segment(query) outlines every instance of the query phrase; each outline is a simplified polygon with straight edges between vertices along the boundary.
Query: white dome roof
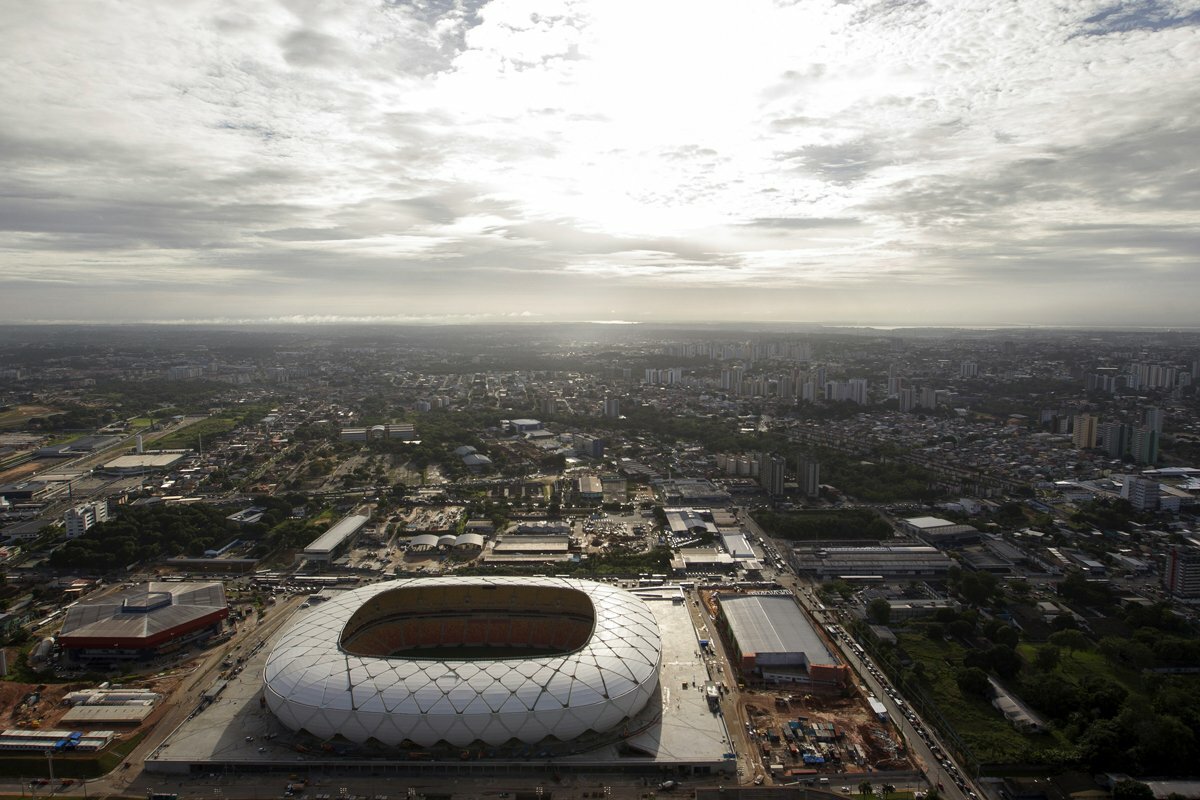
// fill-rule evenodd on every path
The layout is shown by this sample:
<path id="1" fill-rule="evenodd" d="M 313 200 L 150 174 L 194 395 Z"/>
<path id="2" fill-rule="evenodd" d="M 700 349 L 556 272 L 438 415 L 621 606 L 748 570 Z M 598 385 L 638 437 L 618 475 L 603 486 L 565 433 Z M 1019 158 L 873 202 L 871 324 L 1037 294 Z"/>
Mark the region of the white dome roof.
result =
<path id="1" fill-rule="evenodd" d="M 269 656 L 265 669 L 265 695 L 271 711 L 287 726 L 325 739 L 338 735 L 357 743 L 373 739 L 392 746 L 409 740 L 424 747 L 444 741 L 459 747 L 479 741 L 495 746 L 513 739 L 534 744 L 552 735 L 566 741 L 589 731 L 605 732 L 642 709 L 657 687 L 662 642 L 652 611 L 641 598 L 614 586 L 575 579 L 507 577 L 473 577 L 469 578 L 426 578 L 385 582 L 348 592 L 306 612 L 282 637 Z M 582 592 L 591 603 L 595 623 L 584 645 L 572 651 L 533 657 L 441 659 L 355 655 L 342 647 L 342 635 L 352 617 L 376 596 L 399 589 L 436 588 L 466 594 L 473 588 L 535 587 Z"/>

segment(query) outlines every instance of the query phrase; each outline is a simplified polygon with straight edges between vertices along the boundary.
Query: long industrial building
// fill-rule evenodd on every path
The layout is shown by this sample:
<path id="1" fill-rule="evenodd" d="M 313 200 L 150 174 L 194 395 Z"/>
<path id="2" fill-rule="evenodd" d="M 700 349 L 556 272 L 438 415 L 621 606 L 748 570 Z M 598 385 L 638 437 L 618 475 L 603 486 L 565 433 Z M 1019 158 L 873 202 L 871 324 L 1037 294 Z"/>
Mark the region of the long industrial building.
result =
<path id="1" fill-rule="evenodd" d="M 849 678 L 847 669 L 829 650 L 794 598 L 789 595 L 733 595 L 719 597 L 717 624 L 733 650 L 737 665 L 745 677 L 771 683 L 799 684 L 812 689 L 836 690 L 846 685 Z"/>
<path id="2" fill-rule="evenodd" d="M 350 544 L 370 518 L 363 515 L 351 515 L 344 518 L 324 532 L 321 536 L 311 542 L 303 551 L 303 557 L 309 561 L 324 562 L 329 562 L 333 560 Z"/>
<path id="3" fill-rule="evenodd" d="M 936 548 L 928 545 L 880 545 L 879 546 L 855 547 L 798 548 L 793 553 L 793 565 L 798 572 L 811 574 L 821 579 L 875 580 L 884 581 L 943 577 L 955 562 Z"/>

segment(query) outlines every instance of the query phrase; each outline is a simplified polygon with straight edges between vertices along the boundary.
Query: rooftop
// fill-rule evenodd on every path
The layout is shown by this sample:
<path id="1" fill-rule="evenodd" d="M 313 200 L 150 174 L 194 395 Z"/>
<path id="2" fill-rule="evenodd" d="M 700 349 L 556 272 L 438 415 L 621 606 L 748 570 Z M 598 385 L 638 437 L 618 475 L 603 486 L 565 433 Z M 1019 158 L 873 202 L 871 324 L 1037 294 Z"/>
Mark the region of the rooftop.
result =
<path id="1" fill-rule="evenodd" d="M 720 604 L 733 630 L 741 651 L 745 653 L 803 653 L 808 664 L 839 664 L 838 660 L 829 651 L 794 599 L 784 595 L 721 596 Z"/>

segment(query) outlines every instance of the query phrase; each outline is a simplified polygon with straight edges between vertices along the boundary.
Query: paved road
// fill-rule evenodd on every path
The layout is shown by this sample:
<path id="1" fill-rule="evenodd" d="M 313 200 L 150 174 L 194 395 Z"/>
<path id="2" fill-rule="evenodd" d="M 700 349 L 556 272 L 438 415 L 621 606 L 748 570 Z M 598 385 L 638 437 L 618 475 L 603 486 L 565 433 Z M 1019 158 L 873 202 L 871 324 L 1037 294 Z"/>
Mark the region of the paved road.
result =
<path id="1" fill-rule="evenodd" d="M 940 741 L 934 728 L 926 724 L 906 702 L 902 709 L 897 700 L 904 700 L 898 693 L 895 700 L 888 693 L 888 686 L 882 672 L 873 673 L 869 657 L 858 655 L 847 640 L 836 636 L 828 637 L 845 661 L 856 673 L 861 683 L 884 704 L 893 722 L 916 758 L 930 786 L 941 785 L 941 795 L 949 800 L 971 800 L 971 794 L 978 790 L 965 776 L 960 767 Z M 815 598 L 816 585 L 799 578 L 786 569 L 772 572 L 774 579 L 792 591 L 802 606 L 819 625 L 834 623 L 833 614 Z M 788 543 L 782 540 L 770 539 L 743 509 L 741 516 L 750 534 L 768 541 L 781 553 L 786 551 Z M 957 774 L 965 787 L 960 789 L 953 778 Z M 934 745 L 939 749 L 940 757 L 933 752 Z M 943 766 L 944 762 L 951 764 L 949 769 Z M 925 740 L 921 736 L 921 731 L 925 732 Z"/>
<path id="2" fill-rule="evenodd" d="M 708 669 L 710 681 L 725 683 L 726 691 L 721 697 L 720 706 L 733 751 L 737 757 L 739 782 L 745 783 L 764 773 L 756 754 L 755 745 L 748 736 L 746 720 L 741 713 L 740 693 L 728 666 L 730 661 L 706 607 L 699 600 L 699 591 L 694 589 L 684 593 L 692 615 L 694 625 L 701 638 L 707 639 L 710 643 L 710 654 L 704 656 Z"/>

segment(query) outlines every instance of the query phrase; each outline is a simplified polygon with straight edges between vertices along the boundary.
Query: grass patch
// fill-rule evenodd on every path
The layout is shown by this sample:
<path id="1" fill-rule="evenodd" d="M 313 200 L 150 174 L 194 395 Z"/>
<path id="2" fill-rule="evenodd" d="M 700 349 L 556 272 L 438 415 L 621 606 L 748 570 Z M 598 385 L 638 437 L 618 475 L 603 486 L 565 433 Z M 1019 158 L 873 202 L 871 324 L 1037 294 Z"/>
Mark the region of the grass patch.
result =
<path id="1" fill-rule="evenodd" d="M 95 760 L 102 774 L 106 774 L 116 768 L 137 746 L 145 738 L 147 731 L 142 731 L 131 737 L 127 738 L 99 753 Z"/>
<path id="2" fill-rule="evenodd" d="M 44 446 L 57 446 L 67 444 L 83 437 L 86 434 L 75 432 L 77 433 L 66 433 L 55 436 L 48 440 Z"/>
<path id="3" fill-rule="evenodd" d="M 1070 747 L 1069 742 L 1057 731 L 1041 734 L 1025 734 L 1013 728 L 991 704 L 981 698 L 963 696 L 955 680 L 955 674 L 968 650 L 954 642 L 932 640 L 918 633 L 900 632 L 898 636 L 901 647 L 914 660 L 924 663 L 928 690 L 941 713 L 981 763 L 995 764 L 1014 763 L 1038 763 L 1038 752 L 1051 748 Z"/>
<path id="4" fill-rule="evenodd" d="M 1133 695 L 1144 695 L 1146 690 L 1141 675 L 1134 670 L 1114 665 L 1098 652 L 1092 651 L 1076 651 L 1070 654 L 1063 650 L 1058 664 L 1053 671 L 1077 684 L 1086 676 L 1094 676 L 1108 679 L 1120 685 Z M 1017 648 L 1020 655 L 1028 662 L 1032 662 L 1036 655 L 1037 646 L 1021 643 Z"/>
<path id="5" fill-rule="evenodd" d="M 148 417 L 138 417 L 130 420 L 130 425 L 131 429 L 142 429 L 150 427 L 154 422 Z"/>
<path id="6" fill-rule="evenodd" d="M 0 428 L 17 427 L 22 427 L 31 419 L 35 417 L 44 417 L 56 413 L 60 410 L 49 406 L 27 405 L 19 405 L 0 411 Z"/>
<path id="7" fill-rule="evenodd" d="M 97 778 L 110 772 L 122 762 L 144 738 L 146 733 L 142 732 L 122 740 L 99 753 L 64 753 L 53 757 L 53 770 L 56 780 L 55 787 L 62 778 L 80 779 L 85 778 Z M 24 780 L 48 777 L 48 765 L 44 754 L 33 755 L 22 754 L 0 756 L 0 776 L 20 778 Z M 38 788 L 48 794 L 49 786 Z"/>
<path id="8" fill-rule="evenodd" d="M 145 450 L 156 450 L 199 449 L 201 440 L 211 440 L 234 429 L 238 423 L 237 419 L 230 417 L 218 416 L 199 421 L 169 433 L 151 443 L 145 443 Z"/>

